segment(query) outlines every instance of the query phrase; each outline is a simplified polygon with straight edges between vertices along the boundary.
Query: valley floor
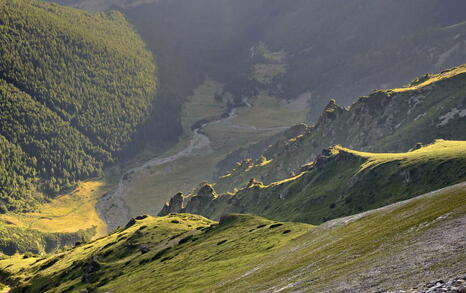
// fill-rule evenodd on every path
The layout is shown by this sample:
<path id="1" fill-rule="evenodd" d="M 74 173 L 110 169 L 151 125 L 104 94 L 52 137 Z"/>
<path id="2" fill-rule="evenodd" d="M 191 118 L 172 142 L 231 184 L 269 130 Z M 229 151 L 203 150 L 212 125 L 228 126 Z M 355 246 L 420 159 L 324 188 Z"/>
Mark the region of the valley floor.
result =
<path id="1" fill-rule="evenodd" d="M 189 99 L 184 109 L 182 118 L 185 134 L 180 143 L 170 150 L 155 157 L 144 158 L 140 163 L 124 172 L 113 192 L 108 193 L 97 205 L 99 213 L 108 225 L 110 231 L 119 226 L 125 225 L 130 218 L 143 214 L 156 215 L 171 197 L 178 192 L 190 192 L 196 189 L 200 183 L 212 181 L 216 163 L 223 159 L 229 153 L 243 146 L 254 143 L 278 133 L 293 125 L 304 121 L 306 114 L 305 107 L 299 106 L 307 101 L 299 100 L 289 103 L 281 102 L 276 98 L 263 94 L 255 98 L 254 103 L 248 106 L 230 109 L 227 117 L 222 117 L 228 109 L 225 103 L 215 100 L 215 94 L 222 90 L 222 85 L 208 78 L 194 93 Z M 196 128 L 190 129 L 200 121 L 205 121 Z"/>

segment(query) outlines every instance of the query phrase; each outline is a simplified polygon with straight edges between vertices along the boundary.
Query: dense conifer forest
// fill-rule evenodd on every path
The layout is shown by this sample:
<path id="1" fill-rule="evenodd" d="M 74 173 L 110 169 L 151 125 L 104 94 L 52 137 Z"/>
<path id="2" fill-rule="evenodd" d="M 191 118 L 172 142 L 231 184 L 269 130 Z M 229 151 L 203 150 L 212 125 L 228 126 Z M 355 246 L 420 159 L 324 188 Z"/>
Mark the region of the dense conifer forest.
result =
<path id="1" fill-rule="evenodd" d="M 77 181 L 100 175 L 105 164 L 110 163 L 131 140 L 137 127 L 146 119 L 155 95 L 156 83 L 153 57 L 123 15 L 117 12 L 99 13 L 89 13 L 52 4 L 28 0 L 0 1 L 0 107 L 0 145 L 2 156 L 0 160 L 1 181 L 0 190 L 2 201 L 1 210 L 23 211 L 32 208 L 40 196 L 34 195 L 37 191 L 50 195 L 55 195 L 72 187 Z"/>

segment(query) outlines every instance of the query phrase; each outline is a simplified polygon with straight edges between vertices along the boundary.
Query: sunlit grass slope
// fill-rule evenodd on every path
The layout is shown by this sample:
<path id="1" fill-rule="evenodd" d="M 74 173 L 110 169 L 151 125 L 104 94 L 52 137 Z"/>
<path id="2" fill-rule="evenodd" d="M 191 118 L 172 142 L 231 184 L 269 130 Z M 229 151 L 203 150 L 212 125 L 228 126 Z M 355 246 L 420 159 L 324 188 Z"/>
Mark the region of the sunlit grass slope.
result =
<path id="1" fill-rule="evenodd" d="M 251 213 L 282 221 L 296 221 L 317 224 L 332 219 L 365 211 L 410 198 L 420 194 L 466 180 L 466 142 L 438 140 L 434 143 L 405 153 L 374 153 L 360 152 L 337 146 L 325 150 L 316 160 L 303 167 L 303 171 L 296 176 L 267 185 L 255 184 L 243 188 L 234 194 L 223 195 L 198 208 L 194 212 L 215 219 L 228 212 Z"/>
<path id="2" fill-rule="evenodd" d="M 273 222 L 256 216 L 235 214 L 224 217 L 219 224 L 199 216 L 186 214 L 173 214 L 160 218 L 144 217 L 131 221 L 126 228 L 101 239 L 80 245 L 70 250 L 46 257 L 15 257 L 0 260 L 0 268 L 3 282 L 14 288 L 12 292 L 81 292 L 85 289 L 91 292 L 292 292 L 301 290 L 315 292 L 338 292 L 351 289 L 357 292 L 374 292 L 411 288 L 420 283 L 461 274 L 466 264 L 466 253 L 461 249 L 466 243 L 466 182 L 379 209 L 349 217 L 333 220 L 316 227 L 306 224 Z"/>
<path id="3" fill-rule="evenodd" d="M 197 292 L 207 289 L 214 284 L 220 284 L 221 280 L 232 276 L 252 266 L 264 256 L 286 245 L 295 238 L 309 231 L 313 227 L 307 224 L 289 223 L 279 223 L 250 215 L 230 215 L 218 223 L 199 216 L 184 214 L 175 214 L 158 218 L 149 217 L 133 220 L 126 229 L 120 230 L 108 236 L 89 243 L 82 244 L 68 251 L 47 257 L 38 257 L 24 258 L 20 256 L 0 261 L 0 268 L 6 276 L 5 281 L 14 283 L 18 292 L 80 292 L 84 289 L 101 291 L 130 292 L 158 291 L 163 292 Z"/>
<path id="4" fill-rule="evenodd" d="M 466 72 L 466 66 L 462 65 L 457 67 L 450 70 L 446 70 L 440 73 L 434 74 L 427 74 L 423 76 L 418 78 L 405 87 L 390 89 L 394 92 L 399 92 L 410 91 L 422 88 L 430 85 L 441 80 L 447 79 Z"/>
<path id="5" fill-rule="evenodd" d="M 101 196 L 110 190 L 111 186 L 103 180 L 98 181 L 92 181 L 82 182 L 78 185 L 77 189 L 70 193 L 59 197 L 46 204 L 40 205 L 37 212 L 21 213 L 9 213 L 0 215 L 0 220 L 5 223 L 9 223 L 18 227 L 32 229 L 44 232 L 76 232 L 82 229 L 93 229 L 96 235 L 89 235 L 95 237 L 104 236 L 107 232 L 106 224 L 102 221 L 95 208 L 95 204 Z"/>
<path id="6" fill-rule="evenodd" d="M 463 249 L 466 241 L 466 183 L 461 183 L 456 186 L 427 194 L 377 210 L 346 218 L 339 219 L 323 224 L 285 248 L 273 253 L 248 273 L 214 287 L 212 291 L 225 292 L 298 292 L 302 290 L 312 292 L 340 292 L 350 289 L 354 292 L 382 292 L 412 288 L 422 283 L 464 274 L 466 265 L 466 253 Z"/>

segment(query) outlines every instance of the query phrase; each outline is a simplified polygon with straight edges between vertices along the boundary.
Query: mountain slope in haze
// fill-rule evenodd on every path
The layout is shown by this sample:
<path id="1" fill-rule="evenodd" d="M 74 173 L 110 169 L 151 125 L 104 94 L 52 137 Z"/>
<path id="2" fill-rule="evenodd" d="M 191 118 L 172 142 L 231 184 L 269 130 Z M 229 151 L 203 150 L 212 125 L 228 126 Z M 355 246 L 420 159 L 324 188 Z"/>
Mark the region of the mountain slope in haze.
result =
<path id="1" fill-rule="evenodd" d="M 206 185 L 194 196 L 175 195 L 170 204 L 165 206 L 160 215 L 179 212 L 199 214 L 212 219 L 217 219 L 227 213 L 250 213 L 281 221 L 294 221 L 318 224 L 333 219 L 369 210 L 410 198 L 423 193 L 466 180 L 466 141 L 439 141 L 433 144 L 405 153 L 363 153 L 337 146 L 324 150 L 316 160 L 303 167 L 300 173 L 293 177 L 266 186 L 253 178 L 245 188 L 235 193 L 217 195 L 213 189 Z"/>
<path id="2" fill-rule="evenodd" d="M 292 99 L 303 96 L 309 99 L 310 121 L 316 120 L 329 98 L 335 98 L 341 105 L 349 105 L 358 97 L 374 89 L 397 87 L 423 73 L 434 72 L 466 62 L 466 26 L 458 23 L 466 22 L 466 7 L 464 1 L 453 1 L 446 7 L 442 1 L 397 1 L 389 3 L 385 1 L 311 1 L 303 0 L 290 2 L 261 0 L 252 1 L 170 0 L 124 7 L 110 6 L 123 12 L 136 27 L 152 51 L 161 56 L 159 60 L 161 85 L 160 102 L 177 115 L 177 107 L 204 79 L 206 75 L 225 85 L 225 92 L 231 93 L 239 104 L 244 98 L 253 101 L 258 92 L 263 91 L 283 99 Z M 269 82 L 262 82 L 264 75 Z M 164 117 L 176 121 L 175 117 Z M 392 21 L 395 14 L 397 21 Z"/>
<path id="3" fill-rule="evenodd" d="M 322 149 L 338 144 L 353 149 L 376 152 L 405 152 L 418 143 L 428 144 L 436 139 L 459 140 L 466 140 L 466 64 L 432 75 L 425 75 L 415 80 L 407 87 L 375 91 L 359 99 L 349 107 L 341 107 L 331 100 L 314 126 L 300 125 L 288 131 L 287 138 L 267 147 L 262 154 L 268 164 L 256 164 L 249 160 L 235 167 L 217 180 L 216 189 L 220 192 L 227 192 L 245 185 L 253 177 L 267 184 L 284 179 L 297 172 L 302 165 L 315 159 Z M 222 170 L 231 169 L 233 158 L 229 158 L 224 162 L 219 162 L 217 169 Z M 242 155 L 247 157 L 249 151 L 245 150 Z"/>
<path id="4" fill-rule="evenodd" d="M 466 264 L 466 256 L 464 252 L 466 224 L 466 185 L 462 183 L 406 201 L 354 216 L 331 221 L 316 227 L 304 224 L 275 222 L 251 215 L 230 215 L 223 218 L 219 224 L 201 217 L 187 214 L 174 214 L 162 218 L 142 217 L 131 221 L 126 228 L 103 238 L 45 258 L 35 256 L 25 259 L 18 256 L 0 261 L 2 282 L 9 284 L 15 292 L 79 292 L 83 290 L 99 292 L 146 292 L 159 291 L 182 292 L 292 292 L 306 290 L 321 292 L 377 292 L 412 288 L 419 284 L 463 275 Z"/>
<path id="5" fill-rule="evenodd" d="M 145 49 L 145 45 L 120 13 L 90 13 L 39 1 L 25 0 L 0 1 L 0 103 L 1 107 L 0 136 L 2 152 L 0 159 L 1 182 L 0 189 L 3 210 L 25 211 L 33 208 L 36 203 L 34 199 L 40 199 L 38 192 L 54 195 L 72 187 L 77 181 L 100 175 L 104 165 L 110 162 L 133 138 L 136 127 L 142 123 L 147 116 L 155 95 L 155 69 L 152 54 Z M 10 159 L 4 152 L 15 154 Z"/>
<path id="6" fill-rule="evenodd" d="M 389 1 L 336 0 L 298 1 L 288 2 L 277 0 L 195 0 L 148 0 L 134 1 L 112 0 L 61 0 L 60 3 L 91 10 L 117 9 L 124 13 L 135 26 L 152 51 L 159 55 L 161 85 L 159 98 L 152 122 L 163 123 L 172 131 L 163 131 L 163 137 L 180 134 L 181 107 L 185 100 L 204 80 L 206 76 L 225 85 L 225 92 L 233 95 L 239 104 L 245 99 L 254 99 L 258 91 L 265 91 L 282 99 L 293 99 L 300 96 L 309 99 L 311 122 L 316 120 L 329 98 L 335 98 L 340 105 L 349 105 L 358 97 L 374 89 L 397 87 L 423 73 L 434 72 L 466 62 L 466 3 L 461 0 L 450 1 L 446 6 L 442 0 Z M 144 130 L 146 137 L 161 137 L 161 131 L 154 132 L 149 123 Z"/>

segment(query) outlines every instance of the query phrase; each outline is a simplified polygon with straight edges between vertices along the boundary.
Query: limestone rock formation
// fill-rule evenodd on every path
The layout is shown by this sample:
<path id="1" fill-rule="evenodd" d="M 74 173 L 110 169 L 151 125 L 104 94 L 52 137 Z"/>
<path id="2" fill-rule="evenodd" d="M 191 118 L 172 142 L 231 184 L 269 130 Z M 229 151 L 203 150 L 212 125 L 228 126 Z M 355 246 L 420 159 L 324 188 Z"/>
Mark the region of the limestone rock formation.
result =
<path id="1" fill-rule="evenodd" d="M 184 198 L 182 193 L 177 193 L 176 195 L 171 198 L 169 202 L 165 204 L 161 211 L 159 212 L 158 216 L 165 216 L 171 213 L 178 213 L 182 211 L 183 207 Z"/>

